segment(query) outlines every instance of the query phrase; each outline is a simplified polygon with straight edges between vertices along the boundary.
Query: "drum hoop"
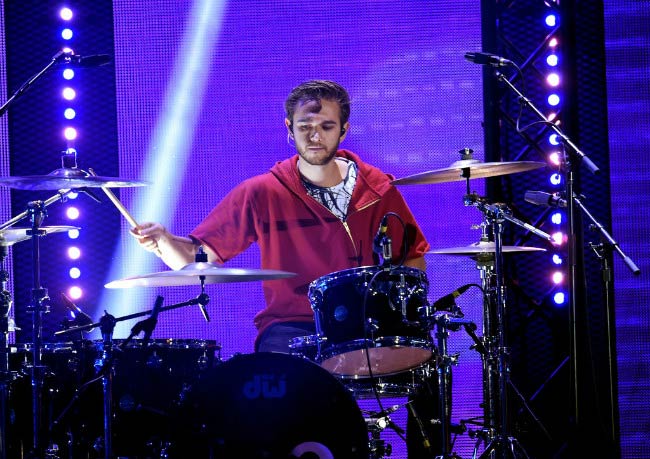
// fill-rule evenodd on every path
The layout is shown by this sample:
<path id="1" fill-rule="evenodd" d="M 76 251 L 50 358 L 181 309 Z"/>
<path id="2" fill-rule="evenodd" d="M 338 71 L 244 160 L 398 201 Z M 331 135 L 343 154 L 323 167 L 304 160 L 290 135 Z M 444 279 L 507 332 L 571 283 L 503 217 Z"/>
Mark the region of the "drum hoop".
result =
<path id="1" fill-rule="evenodd" d="M 73 342 L 47 342 L 41 344 L 41 351 L 44 353 L 66 353 L 64 352 L 75 353 L 84 349 L 84 345 Z M 14 343 L 8 345 L 9 353 L 12 354 L 16 354 L 24 352 L 33 352 L 33 343 Z"/>
<path id="2" fill-rule="evenodd" d="M 210 350 L 214 349 L 216 350 L 221 348 L 221 345 L 214 340 L 190 339 L 174 339 L 170 338 L 164 339 L 150 339 L 146 348 L 142 339 L 138 338 L 130 341 L 126 347 L 127 349 L 173 349 Z M 125 339 L 114 339 L 113 342 L 114 346 L 119 347 L 127 340 Z M 95 340 L 94 344 L 96 348 L 100 348 L 103 344 L 103 340 Z"/>
<path id="3" fill-rule="evenodd" d="M 362 274 L 373 274 L 383 269 L 381 266 L 365 266 L 359 267 L 347 269 L 331 273 L 320 277 L 311 282 L 308 289 L 315 289 L 322 288 L 322 284 L 328 285 L 327 284 L 334 280 L 342 279 L 350 277 L 358 277 Z M 401 265 L 403 266 L 398 266 L 392 267 L 390 272 L 395 271 L 405 271 L 411 274 L 415 277 L 422 279 L 428 284 L 428 280 L 426 272 L 417 268 Z"/>
<path id="4" fill-rule="evenodd" d="M 335 344 L 324 347 L 321 352 L 321 356 L 323 360 L 338 356 L 348 351 L 364 349 L 367 345 L 368 349 L 377 349 L 389 347 L 403 347 L 424 349 L 434 351 L 435 349 L 433 342 L 425 339 L 399 336 L 394 336 L 390 337 L 379 337 L 374 340 L 368 339 L 359 339 L 348 341 L 344 343 Z"/>

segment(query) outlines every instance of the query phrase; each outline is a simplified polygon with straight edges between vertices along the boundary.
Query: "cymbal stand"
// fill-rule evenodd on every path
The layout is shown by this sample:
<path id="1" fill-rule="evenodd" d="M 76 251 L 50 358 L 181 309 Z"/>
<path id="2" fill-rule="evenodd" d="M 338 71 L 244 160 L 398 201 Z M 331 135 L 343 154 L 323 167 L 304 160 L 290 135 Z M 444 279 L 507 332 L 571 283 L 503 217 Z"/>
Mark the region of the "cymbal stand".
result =
<path id="1" fill-rule="evenodd" d="M 462 326 L 477 327 L 471 321 L 464 319 L 462 314 L 442 311 L 434 313 L 433 321 L 437 327 L 436 335 L 440 362 L 437 369 L 438 377 L 439 401 L 439 423 L 441 427 L 441 437 L 442 443 L 441 454 L 435 457 L 438 459 L 454 459 L 459 457 L 451 451 L 452 446 L 451 441 L 451 383 L 451 365 L 457 361 L 456 356 L 451 356 L 447 354 L 447 339 L 449 335 L 449 331 L 456 331 Z"/>
<path id="2" fill-rule="evenodd" d="M 475 344 L 471 347 L 481 354 L 483 365 L 483 419 L 480 430 L 471 432 L 470 435 L 477 438 L 476 446 L 472 458 L 477 458 L 478 448 L 481 443 L 488 443 L 496 438 L 497 413 L 499 397 L 499 388 L 496 376 L 498 372 L 498 363 L 496 359 L 497 346 L 494 320 L 495 316 L 494 303 L 494 257 L 492 253 L 486 253 L 472 257 L 476 260 L 477 269 L 481 270 L 482 288 L 484 293 L 483 337 L 479 338 L 471 329 L 465 327 Z M 509 378 L 508 384 L 525 410 L 548 439 L 551 440 L 551 436 L 541 421 L 531 409 L 524 397 L 515 386 Z"/>
<path id="3" fill-rule="evenodd" d="M 112 458 L 112 408 L 113 406 L 112 393 L 114 366 L 113 331 L 117 322 L 115 317 L 105 312 L 99 322 L 99 326 L 102 334 L 102 356 L 98 363 L 102 362 L 98 372 L 102 374 L 103 406 L 104 452 L 104 457 L 108 459 Z"/>
<path id="4" fill-rule="evenodd" d="M 0 263 L 2 263 L 0 270 L 0 281 L 1 285 L 0 298 L 0 355 L 2 359 L 0 366 L 0 459 L 5 459 L 7 456 L 7 446 L 6 441 L 8 408 L 9 386 L 12 380 L 9 364 L 9 347 L 8 343 L 9 323 L 9 312 L 12 302 L 10 294 L 7 288 L 8 274 L 4 267 L 4 261 L 8 253 L 8 247 L 5 245 L 0 245 L 1 255 Z"/>
<path id="5" fill-rule="evenodd" d="M 496 376 L 498 372 L 498 363 L 496 359 L 498 344 L 498 332 L 495 326 L 496 313 L 493 298 L 496 287 L 494 283 L 495 276 L 494 269 L 494 254 L 490 252 L 486 254 L 480 254 L 475 257 L 477 268 L 480 272 L 482 289 L 484 293 L 483 299 L 484 303 L 483 312 L 483 337 L 479 344 L 475 339 L 475 347 L 482 356 L 483 380 L 483 429 L 480 435 L 487 443 L 495 440 L 497 422 L 496 418 L 499 388 Z M 486 242 L 490 240 L 488 233 L 489 224 L 485 218 L 481 226 L 482 233 L 481 242 Z"/>
<path id="6" fill-rule="evenodd" d="M 9 228 L 25 218 L 29 217 L 31 224 L 31 229 L 27 232 L 31 236 L 32 246 L 32 269 L 33 285 L 30 304 L 27 309 L 32 315 L 32 346 L 33 356 L 31 380 L 32 388 L 33 432 L 32 454 L 40 455 L 42 446 L 40 427 L 41 423 L 42 393 L 43 375 L 44 369 L 41 363 L 42 341 L 42 316 L 49 311 L 49 299 L 47 290 L 40 285 L 40 254 L 39 237 L 46 233 L 40 227 L 47 213 L 47 206 L 64 199 L 71 190 L 63 189 L 45 201 L 33 201 L 28 203 L 26 211 L 0 225 L 0 231 Z M 8 368 L 7 340 L 8 326 L 8 311 L 0 313 L 0 329 L 3 333 L 2 342 L 0 346 L 0 353 L 4 352 L 1 372 Z M 2 446 L 6 446 L 4 438 L 0 438 Z M 0 433 L 1 437 L 5 434 L 4 428 Z M 0 423 L 5 423 L 4 416 L 0 416 L 3 418 Z M 6 282 L 3 275 L 3 284 Z M 3 297 L 7 296 L 3 292 Z M 3 411 L 0 415 L 4 415 Z"/>
<path id="7" fill-rule="evenodd" d="M 485 357 L 484 369 L 487 373 L 488 380 L 484 388 L 484 393 L 487 397 L 486 420 L 487 431 L 489 443 L 479 458 L 528 458 L 527 453 L 515 438 L 511 436 L 508 419 L 508 411 L 507 388 L 509 384 L 509 369 L 507 357 L 509 351 L 506 346 L 505 333 L 505 318 L 506 302 L 503 266 L 503 243 L 502 238 L 504 222 L 509 221 L 523 227 L 547 240 L 551 240 L 551 236 L 511 216 L 506 206 L 502 204 L 488 204 L 487 201 L 474 195 L 467 195 L 464 199 L 466 205 L 473 205 L 483 212 L 486 225 L 492 228 L 495 246 L 494 259 L 494 285 L 490 292 L 494 292 L 495 300 L 494 317 L 491 317 L 491 303 L 486 310 L 487 332 L 496 334 L 487 338 L 484 343 L 487 353 Z"/>
<path id="8" fill-rule="evenodd" d="M 44 233 L 40 226 L 46 215 L 46 209 L 43 201 L 33 201 L 28 204 L 28 210 L 32 224 L 30 232 L 32 243 L 32 265 L 33 286 L 31 294 L 31 302 L 27 309 L 32 313 L 32 372 L 31 376 L 32 392 L 33 438 L 33 454 L 38 458 L 42 453 L 41 425 L 42 409 L 42 388 L 45 368 L 41 363 L 42 340 L 42 324 L 43 314 L 49 312 L 49 299 L 47 290 L 40 285 L 40 254 L 39 237 Z"/>

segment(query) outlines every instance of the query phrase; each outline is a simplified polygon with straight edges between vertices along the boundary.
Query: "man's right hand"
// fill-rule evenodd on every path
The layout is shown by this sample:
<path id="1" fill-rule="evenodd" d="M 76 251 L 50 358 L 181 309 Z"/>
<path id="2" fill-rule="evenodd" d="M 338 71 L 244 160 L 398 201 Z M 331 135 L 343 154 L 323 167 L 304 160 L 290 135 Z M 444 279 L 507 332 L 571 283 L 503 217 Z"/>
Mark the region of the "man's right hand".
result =
<path id="1" fill-rule="evenodd" d="M 130 234 L 135 237 L 140 246 L 146 250 L 152 252 L 160 252 L 159 243 L 164 239 L 170 240 L 171 234 L 166 230 L 164 226 L 159 223 L 151 222 L 144 222 L 135 227 L 130 230 Z"/>
<path id="2" fill-rule="evenodd" d="M 188 264 L 193 262 L 197 251 L 198 247 L 190 238 L 177 236 L 167 231 L 165 227 L 159 223 L 151 222 L 144 222 L 130 230 L 130 233 L 145 250 L 156 253 L 166 265 L 175 270 L 179 269 Z"/>

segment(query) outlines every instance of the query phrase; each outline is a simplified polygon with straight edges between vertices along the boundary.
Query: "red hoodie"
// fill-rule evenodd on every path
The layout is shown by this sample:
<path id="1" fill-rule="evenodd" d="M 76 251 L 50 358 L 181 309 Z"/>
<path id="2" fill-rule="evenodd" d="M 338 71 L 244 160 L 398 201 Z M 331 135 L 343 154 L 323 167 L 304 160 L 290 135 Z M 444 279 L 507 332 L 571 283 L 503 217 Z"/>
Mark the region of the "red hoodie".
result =
<path id="1" fill-rule="evenodd" d="M 413 236 L 407 259 L 419 257 L 429 250 L 429 245 L 401 194 L 390 182 L 395 178 L 364 162 L 355 153 L 341 149 L 336 154 L 356 162 L 358 174 L 345 221 L 341 220 L 320 203 L 308 194 L 301 180 L 297 165 L 298 155 L 275 164 L 269 172 L 245 180 L 229 192 L 224 198 L 189 235 L 216 253 L 220 262 L 227 262 L 256 242 L 260 249 L 262 269 L 282 270 L 298 274 L 293 277 L 263 282 L 266 307 L 256 314 L 254 321 L 260 335 L 270 325 L 281 322 L 313 322 L 313 313 L 308 296 L 309 284 L 321 276 L 352 268 L 375 265 L 373 258 L 373 240 L 383 216 L 390 212 L 396 213 L 412 230 Z M 403 229 L 397 220 L 392 220 L 387 231 L 393 242 L 394 260 L 400 260 L 402 256 Z"/>

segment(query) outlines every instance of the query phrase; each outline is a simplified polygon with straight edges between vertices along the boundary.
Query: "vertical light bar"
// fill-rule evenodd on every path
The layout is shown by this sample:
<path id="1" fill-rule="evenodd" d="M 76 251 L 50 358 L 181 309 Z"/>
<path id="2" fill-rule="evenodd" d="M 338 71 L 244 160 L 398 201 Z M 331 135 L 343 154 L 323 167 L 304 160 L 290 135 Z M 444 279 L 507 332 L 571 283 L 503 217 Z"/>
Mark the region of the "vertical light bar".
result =
<path id="1" fill-rule="evenodd" d="M 558 306 L 564 305 L 566 298 L 565 289 L 566 269 L 565 256 L 566 246 L 565 240 L 566 236 L 565 211 L 560 209 L 549 214 L 549 222 L 554 229 L 553 236 L 556 246 L 549 259 L 549 269 L 552 282 L 557 286 L 553 289 L 552 302 Z M 548 52 L 545 59 L 547 67 L 546 72 L 547 96 L 547 103 L 550 109 L 556 114 L 552 121 L 561 124 L 562 103 L 561 91 L 563 80 L 563 76 L 559 70 L 558 62 L 561 57 L 559 48 L 561 44 L 555 36 L 550 36 L 548 43 Z M 558 168 L 564 160 L 563 153 L 556 134 L 550 134 L 548 139 L 551 149 L 549 156 L 549 162 Z M 559 10 L 554 4 L 550 2 L 547 15 L 543 19 L 547 27 L 553 29 L 557 28 L 562 19 L 559 15 Z M 549 176 L 549 183 L 555 188 L 564 184 L 559 173 L 554 173 Z"/>
<path id="2" fill-rule="evenodd" d="M 77 95 L 74 83 L 76 77 L 73 67 L 61 67 L 60 74 L 63 85 L 61 96 L 63 101 L 62 108 L 62 136 L 66 143 L 66 156 L 76 157 L 75 145 L 78 134 L 78 127 L 75 123 L 76 113 Z M 78 283 L 83 281 L 82 272 L 78 265 L 84 250 L 76 245 L 70 245 L 67 250 L 69 264 L 67 268 L 71 282 L 66 292 L 67 296 L 73 300 L 79 300 L 83 295 L 83 289 Z M 59 11 L 59 17 L 61 21 L 61 27 L 60 37 L 62 41 L 62 48 L 68 51 L 72 51 L 72 41 L 74 37 L 73 20 L 75 13 L 70 7 L 62 7 Z M 72 224 L 77 225 L 80 214 L 78 207 L 66 204 L 65 216 Z M 68 237 L 71 242 L 78 237 L 78 232 L 72 232 Z M 77 193 L 69 193 L 68 198 L 73 200 L 77 197 Z M 76 250 L 76 257 L 69 256 L 70 252 Z"/>

